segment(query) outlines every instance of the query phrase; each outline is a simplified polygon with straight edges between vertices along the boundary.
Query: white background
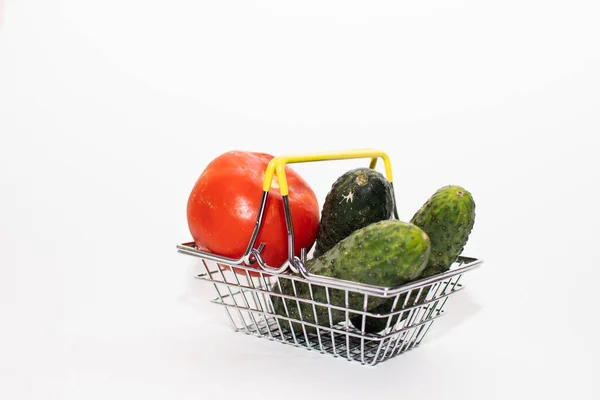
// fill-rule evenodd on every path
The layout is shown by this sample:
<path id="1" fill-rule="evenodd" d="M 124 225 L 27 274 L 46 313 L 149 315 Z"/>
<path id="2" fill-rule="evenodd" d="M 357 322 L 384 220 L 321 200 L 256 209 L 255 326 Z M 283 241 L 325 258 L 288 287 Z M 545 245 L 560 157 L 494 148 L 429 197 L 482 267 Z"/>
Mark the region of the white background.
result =
<path id="1" fill-rule="evenodd" d="M 600 134 L 600 7 L 597 1 L 438 1 L 416 2 L 378 1 L 156 1 L 148 0 L 62 1 L 4 0 L 0 34 L 0 399 L 103 399 L 334 398 L 503 399 L 552 397 L 586 399 L 599 398 L 597 309 L 598 251 L 598 197 Z M 455 296 L 420 348 L 372 368 L 233 332 L 223 311 L 208 301 L 214 296 L 211 286 L 193 278 L 197 261 L 176 252 L 176 244 L 190 240 L 185 214 L 186 199 L 197 176 L 211 159 L 232 148 L 277 154 L 348 149 L 369 146 L 386 151 L 392 159 L 400 217 L 406 220 L 438 187 L 455 182 L 471 191 L 477 203 L 477 220 L 464 254 L 484 259 L 484 266 L 465 277 L 466 289 Z M 322 201 L 332 181 L 346 169 L 364 163 L 360 161 L 297 165 Z"/>

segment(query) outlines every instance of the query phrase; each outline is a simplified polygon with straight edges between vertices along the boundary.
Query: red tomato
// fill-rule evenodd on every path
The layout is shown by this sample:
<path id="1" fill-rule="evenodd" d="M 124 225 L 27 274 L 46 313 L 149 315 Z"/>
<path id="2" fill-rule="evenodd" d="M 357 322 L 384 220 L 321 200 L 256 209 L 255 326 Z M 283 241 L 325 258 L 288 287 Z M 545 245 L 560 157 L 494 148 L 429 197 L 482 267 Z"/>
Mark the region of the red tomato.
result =
<path id="1" fill-rule="evenodd" d="M 230 151 L 219 156 L 210 162 L 197 180 L 190 194 L 187 205 L 187 217 L 189 229 L 196 245 L 215 254 L 237 259 L 242 256 L 249 242 L 257 218 L 263 190 L 264 174 L 268 164 L 274 156 L 264 153 L 241 151 Z M 310 249 L 316 239 L 320 217 L 320 211 L 316 195 L 306 181 L 291 168 L 286 165 L 286 174 L 289 190 L 289 200 L 294 231 L 294 251 L 299 257 L 301 248 Z M 262 225 L 255 247 L 264 242 L 263 259 L 270 267 L 280 267 L 288 257 L 287 242 L 287 232 L 282 199 L 275 176 L 268 197 Z"/>

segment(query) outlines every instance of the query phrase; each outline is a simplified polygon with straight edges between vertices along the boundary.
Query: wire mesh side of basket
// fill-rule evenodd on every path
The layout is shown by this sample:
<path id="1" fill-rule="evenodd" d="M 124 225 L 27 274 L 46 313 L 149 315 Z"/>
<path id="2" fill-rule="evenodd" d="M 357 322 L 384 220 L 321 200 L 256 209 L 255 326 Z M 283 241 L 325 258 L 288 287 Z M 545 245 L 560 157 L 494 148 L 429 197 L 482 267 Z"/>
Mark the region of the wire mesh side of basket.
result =
<path id="1" fill-rule="evenodd" d="M 314 282 L 293 274 L 273 274 L 247 267 L 230 265 L 201 258 L 205 272 L 196 277 L 213 283 L 217 296 L 211 301 L 224 307 L 233 326 L 238 331 L 295 346 L 370 365 L 374 365 L 410 350 L 421 344 L 435 320 L 443 314 L 448 298 L 463 288 L 460 281 L 467 268 L 476 263 L 476 259 L 460 258 L 451 269 L 458 268 L 454 273 L 440 275 L 439 279 L 424 280 L 422 284 L 406 284 L 406 290 L 396 290 L 384 295 L 377 295 L 362 293 L 351 288 L 341 289 Z"/>

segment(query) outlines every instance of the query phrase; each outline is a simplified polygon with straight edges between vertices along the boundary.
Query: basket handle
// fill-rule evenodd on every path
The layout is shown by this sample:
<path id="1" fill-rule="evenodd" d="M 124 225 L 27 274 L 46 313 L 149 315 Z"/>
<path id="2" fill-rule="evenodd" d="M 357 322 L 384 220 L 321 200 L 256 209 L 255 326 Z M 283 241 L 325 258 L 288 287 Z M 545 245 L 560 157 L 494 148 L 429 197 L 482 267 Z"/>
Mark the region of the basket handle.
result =
<path id="1" fill-rule="evenodd" d="M 285 165 L 292 163 L 296 163 L 363 158 L 371 158 L 370 168 L 375 168 L 378 157 L 383 159 L 387 179 L 393 187 L 391 162 L 388 155 L 383 151 L 372 149 L 356 149 L 340 152 L 326 152 L 292 155 L 283 155 L 275 157 L 270 161 L 265 172 L 263 187 L 263 196 L 256 225 L 247 249 L 246 255 L 253 255 L 261 268 L 269 272 L 276 273 L 284 272 L 287 268 L 306 277 L 307 272 L 304 266 L 306 248 L 302 250 L 302 257 L 298 258 L 294 253 L 294 233 L 288 195 L 289 190 L 285 173 Z M 253 248 L 262 222 L 267 198 L 274 174 L 277 174 L 280 192 L 282 196 L 288 239 L 288 259 L 280 266 L 275 268 L 267 265 L 262 258 L 260 254 L 264 246 L 262 242 L 257 250 Z M 397 210 L 394 197 L 394 216 L 398 218 Z"/>
<path id="2" fill-rule="evenodd" d="M 276 173 L 278 180 L 281 196 L 287 196 L 289 192 L 285 170 L 286 164 L 322 161 L 362 158 L 371 158 L 370 168 L 375 168 L 378 158 L 382 158 L 385 168 L 386 177 L 391 184 L 392 180 L 392 170 L 389 157 L 385 152 L 373 149 L 357 149 L 340 152 L 325 152 L 305 154 L 289 155 L 283 155 L 275 157 L 270 161 L 266 169 L 263 187 L 263 191 L 267 192 L 270 190 L 274 174 Z"/>

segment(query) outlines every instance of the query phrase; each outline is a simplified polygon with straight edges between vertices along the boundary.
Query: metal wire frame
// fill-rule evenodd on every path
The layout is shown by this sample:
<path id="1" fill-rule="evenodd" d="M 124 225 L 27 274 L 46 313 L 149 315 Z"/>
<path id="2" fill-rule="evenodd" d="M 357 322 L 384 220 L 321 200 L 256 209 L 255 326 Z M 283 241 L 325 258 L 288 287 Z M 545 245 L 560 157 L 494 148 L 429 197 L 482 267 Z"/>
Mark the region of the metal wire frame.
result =
<path id="1" fill-rule="evenodd" d="M 205 271 L 196 278 L 212 282 L 218 296 L 211 302 L 223 306 L 235 330 L 271 340 L 372 366 L 415 348 L 421 344 L 436 319 L 442 316 L 449 297 L 463 288 L 460 281 L 464 273 L 480 266 L 481 260 L 461 256 L 449 271 L 395 288 L 375 288 L 365 291 L 363 286 L 344 281 L 330 283 L 316 282 L 291 272 L 276 274 L 252 267 L 217 262 L 195 252 L 192 242 L 178 246 L 182 252 L 199 256 Z M 365 329 L 368 319 L 384 326 L 379 332 L 369 332 Z M 373 311 L 373 304 L 390 304 L 389 309 Z M 341 303 L 332 298 L 340 299 L 341 292 L 345 301 Z"/>

